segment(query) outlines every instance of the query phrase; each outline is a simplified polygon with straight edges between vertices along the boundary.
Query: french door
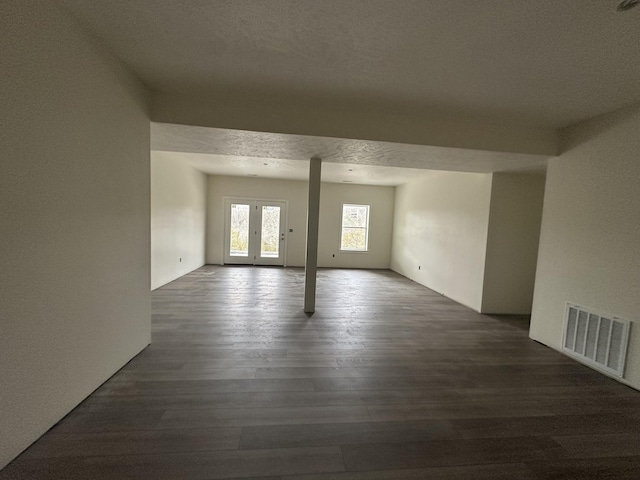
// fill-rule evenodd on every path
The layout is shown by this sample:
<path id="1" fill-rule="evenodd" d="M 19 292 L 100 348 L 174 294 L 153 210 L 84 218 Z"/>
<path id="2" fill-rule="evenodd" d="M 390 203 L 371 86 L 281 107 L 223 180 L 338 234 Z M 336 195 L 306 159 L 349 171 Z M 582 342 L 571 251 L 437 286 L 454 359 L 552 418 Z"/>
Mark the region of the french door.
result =
<path id="1" fill-rule="evenodd" d="M 224 264 L 284 265 L 286 206 L 286 202 L 266 200 L 240 199 L 225 199 L 225 241 Z"/>

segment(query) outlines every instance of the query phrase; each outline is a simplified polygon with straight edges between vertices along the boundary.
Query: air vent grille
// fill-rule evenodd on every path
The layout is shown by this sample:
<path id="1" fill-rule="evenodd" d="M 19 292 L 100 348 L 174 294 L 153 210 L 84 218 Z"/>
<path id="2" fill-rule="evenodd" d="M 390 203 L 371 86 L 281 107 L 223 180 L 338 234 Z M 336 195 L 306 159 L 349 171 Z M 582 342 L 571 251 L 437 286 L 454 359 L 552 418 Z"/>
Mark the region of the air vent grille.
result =
<path id="1" fill-rule="evenodd" d="M 584 362 L 600 370 L 619 377 L 623 377 L 630 326 L 630 322 L 611 315 L 601 314 L 581 306 L 571 304 L 567 304 L 564 327 L 563 350 Z"/>

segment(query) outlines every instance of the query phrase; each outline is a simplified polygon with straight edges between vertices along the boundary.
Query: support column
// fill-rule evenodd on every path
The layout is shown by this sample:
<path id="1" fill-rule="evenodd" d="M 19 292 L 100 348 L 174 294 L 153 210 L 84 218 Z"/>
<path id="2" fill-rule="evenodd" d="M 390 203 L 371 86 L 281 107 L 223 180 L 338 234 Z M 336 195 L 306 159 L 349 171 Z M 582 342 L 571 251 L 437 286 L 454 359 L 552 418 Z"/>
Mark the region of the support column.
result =
<path id="1" fill-rule="evenodd" d="M 318 246 L 318 233 L 320 202 L 321 172 L 321 166 L 322 162 L 321 158 L 314 157 L 310 159 L 308 199 L 307 231 L 306 246 L 305 279 L 304 312 L 309 313 L 314 313 L 315 309 L 316 285 Z"/>

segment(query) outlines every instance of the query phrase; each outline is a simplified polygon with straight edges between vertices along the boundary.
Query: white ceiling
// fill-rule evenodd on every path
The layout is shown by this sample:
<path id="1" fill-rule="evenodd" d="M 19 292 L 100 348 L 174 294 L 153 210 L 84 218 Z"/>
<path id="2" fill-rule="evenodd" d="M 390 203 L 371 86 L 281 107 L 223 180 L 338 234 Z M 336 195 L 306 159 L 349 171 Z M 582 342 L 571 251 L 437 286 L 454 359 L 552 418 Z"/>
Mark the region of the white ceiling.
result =
<path id="1" fill-rule="evenodd" d="M 199 96 L 211 93 L 230 99 L 284 98 L 295 103 L 310 98 L 330 108 L 347 105 L 382 110 L 392 109 L 395 115 L 449 115 L 479 119 L 495 125 L 517 125 L 557 129 L 640 100 L 640 7 L 621 14 L 615 10 L 619 0 L 135 0 L 57 0 L 93 35 L 119 58 L 153 91 Z M 319 155 L 325 160 L 325 180 L 378 184 L 398 184 L 426 169 L 478 172 L 507 171 L 538 171 L 545 168 L 545 157 L 366 141 L 152 124 L 152 150 L 168 152 L 211 174 L 271 176 L 276 170 L 278 178 L 299 178 L 309 157 Z M 413 169 L 402 172 L 390 167 Z"/>
<path id="2" fill-rule="evenodd" d="M 120 58 L 153 90 L 186 93 L 216 91 L 244 92 L 314 97 L 335 105 L 347 98 L 373 104 L 474 115 L 499 121 L 558 128 L 640 100 L 640 7 L 621 14 L 616 11 L 618 0 L 158 0 L 58 0 Z"/>

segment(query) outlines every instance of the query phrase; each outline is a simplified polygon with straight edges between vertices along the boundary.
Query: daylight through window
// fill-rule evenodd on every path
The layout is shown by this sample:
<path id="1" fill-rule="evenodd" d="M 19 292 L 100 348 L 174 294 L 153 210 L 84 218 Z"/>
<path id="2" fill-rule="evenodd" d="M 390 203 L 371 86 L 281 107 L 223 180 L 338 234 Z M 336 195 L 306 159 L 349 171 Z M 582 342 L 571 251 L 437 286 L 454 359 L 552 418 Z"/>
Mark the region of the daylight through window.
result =
<path id="1" fill-rule="evenodd" d="M 349 251 L 368 251 L 369 205 L 365 205 L 343 204 L 342 209 L 342 225 L 340 250 Z"/>

